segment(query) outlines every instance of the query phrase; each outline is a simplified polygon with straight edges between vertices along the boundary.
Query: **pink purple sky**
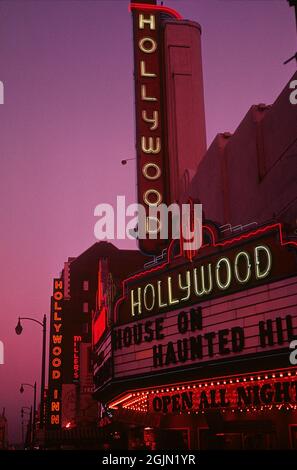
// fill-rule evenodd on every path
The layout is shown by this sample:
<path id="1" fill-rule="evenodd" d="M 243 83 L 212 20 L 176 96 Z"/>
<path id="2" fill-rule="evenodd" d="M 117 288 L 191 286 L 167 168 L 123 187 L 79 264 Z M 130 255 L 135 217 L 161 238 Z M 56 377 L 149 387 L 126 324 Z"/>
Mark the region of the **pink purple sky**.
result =
<path id="1" fill-rule="evenodd" d="M 133 202 L 135 195 L 135 173 L 133 163 L 122 167 L 121 159 L 134 156 L 134 134 L 132 36 L 131 19 L 127 10 L 128 0 L 0 0 L 0 78 L 5 88 L 5 104 L 0 106 L 0 133 L 1 255 L 0 276 L 1 296 L 0 337 L 5 347 L 5 365 L 0 365 L 0 407 L 5 406 L 9 421 L 10 441 L 21 441 L 20 408 L 31 404 L 32 394 L 30 389 L 20 396 L 20 382 L 40 382 L 41 329 L 33 323 L 25 322 L 22 336 L 16 336 L 14 329 L 18 315 L 29 315 L 41 320 L 43 313 L 48 314 L 53 277 L 58 275 L 67 257 L 78 255 L 94 242 L 94 207 L 101 202 L 114 203 L 117 195 L 126 195 L 128 202 Z M 252 103 L 272 103 L 295 71 L 295 63 L 284 66 L 282 62 L 295 53 L 297 44 L 294 14 L 285 0 L 168 0 L 163 3 L 177 9 L 186 18 L 198 21 L 202 27 L 202 38 L 207 135 L 209 144 L 218 131 L 234 131 Z M 131 246 L 131 242 L 119 242 L 118 246 Z"/>

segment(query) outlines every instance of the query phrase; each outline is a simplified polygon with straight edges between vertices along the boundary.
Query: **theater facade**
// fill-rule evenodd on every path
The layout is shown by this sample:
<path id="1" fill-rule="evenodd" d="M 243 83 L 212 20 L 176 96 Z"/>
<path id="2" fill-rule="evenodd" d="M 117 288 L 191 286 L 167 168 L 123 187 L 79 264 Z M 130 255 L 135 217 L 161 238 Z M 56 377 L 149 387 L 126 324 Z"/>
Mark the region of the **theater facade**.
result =
<path id="1" fill-rule="evenodd" d="M 166 258 L 122 282 L 122 291 L 114 306 L 114 322 L 105 328 L 94 348 L 95 364 L 94 369 L 95 397 L 102 405 L 101 426 L 116 430 L 123 440 L 123 447 L 135 448 L 135 442 L 151 449 L 210 449 L 297 448 L 297 367 L 290 362 L 291 344 L 297 336 L 297 239 L 289 235 L 281 224 L 273 223 L 227 236 L 209 221 L 203 225 L 203 245 L 191 260 L 182 252 L 179 241 L 171 242 Z"/>
<path id="2" fill-rule="evenodd" d="M 203 203 L 203 242 L 198 252 L 184 252 L 180 242 L 155 238 L 139 240 L 139 249 L 151 258 L 142 271 L 133 272 L 123 281 L 110 308 L 96 311 L 93 324 L 93 351 L 94 397 L 100 404 L 99 425 L 110 444 L 123 449 L 276 449 L 297 448 L 297 368 L 291 354 L 297 337 L 297 286 L 296 187 L 294 159 L 282 158 L 288 148 L 293 155 L 296 138 L 296 110 L 289 109 L 289 127 L 282 111 L 289 101 L 284 95 L 270 108 L 261 104 L 251 109 L 232 137 L 230 133 L 219 134 L 206 152 L 201 46 L 201 28 L 199 24 L 182 18 L 179 13 L 152 0 L 142 0 L 130 5 L 133 20 L 137 183 L 138 202 L 145 205 L 147 231 L 151 233 L 149 207 L 191 200 Z"/>

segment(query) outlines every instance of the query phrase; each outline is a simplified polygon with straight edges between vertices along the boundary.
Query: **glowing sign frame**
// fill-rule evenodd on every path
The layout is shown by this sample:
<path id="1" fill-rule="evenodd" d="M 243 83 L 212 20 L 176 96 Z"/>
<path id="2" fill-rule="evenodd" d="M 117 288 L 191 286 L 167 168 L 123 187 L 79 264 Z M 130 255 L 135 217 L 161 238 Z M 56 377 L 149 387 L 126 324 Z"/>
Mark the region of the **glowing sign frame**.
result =
<path id="1" fill-rule="evenodd" d="M 219 239 L 218 229 L 213 225 L 209 223 L 203 225 L 203 237 L 204 242 L 196 256 L 193 259 L 197 258 L 204 249 L 209 248 L 226 248 L 238 245 L 242 242 L 255 239 L 261 235 L 270 234 L 276 234 L 278 238 L 281 247 L 290 246 L 297 248 L 297 241 L 293 240 L 287 240 L 284 232 L 283 225 L 279 223 L 270 224 L 234 237 L 222 240 Z M 184 258 L 184 254 L 182 248 L 182 242 L 179 246 L 179 253 L 176 255 L 173 254 L 173 249 L 175 244 L 173 240 L 168 249 L 166 261 L 157 266 L 133 275 L 122 281 L 122 295 L 115 304 L 115 318 L 117 319 L 116 324 L 119 319 L 119 309 L 121 304 L 127 299 L 128 285 L 136 280 L 142 280 L 146 278 L 149 278 L 150 274 L 157 272 L 161 274 L 173 261 Z M 204 241 L 209 237 L 211 241 Z"/>

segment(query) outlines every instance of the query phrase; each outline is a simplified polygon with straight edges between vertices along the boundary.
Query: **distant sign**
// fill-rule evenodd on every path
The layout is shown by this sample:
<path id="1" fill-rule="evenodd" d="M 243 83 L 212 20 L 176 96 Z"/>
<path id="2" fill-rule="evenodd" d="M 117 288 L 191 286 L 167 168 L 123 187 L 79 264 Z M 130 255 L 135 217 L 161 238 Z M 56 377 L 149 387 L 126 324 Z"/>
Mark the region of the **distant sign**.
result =
<path id="1" fill-rule="evenodd" d="M 64 284 L 62 279 L 54 279 L 54 285 L 53 294 L 51 302 L 51 314 L 50 337 L 50 342 L 49 346 L 50 350 L 49 359 L 49 394 L 48 398 L 49 410 L 49 424 L 52 428 L 61 426 L 61 411 L 62 389 L 62 378 L 61 373 L 62 369 L 63 335 L 63 314 Z"/>

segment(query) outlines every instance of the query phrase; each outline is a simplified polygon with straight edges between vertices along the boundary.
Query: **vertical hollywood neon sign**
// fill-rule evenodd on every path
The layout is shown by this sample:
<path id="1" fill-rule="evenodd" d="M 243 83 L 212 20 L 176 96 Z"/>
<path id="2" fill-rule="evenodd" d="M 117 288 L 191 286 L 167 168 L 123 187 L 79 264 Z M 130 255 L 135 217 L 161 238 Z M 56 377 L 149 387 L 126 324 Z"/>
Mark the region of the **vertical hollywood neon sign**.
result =
<path id="1" fill-rule="evenodd" d="M 168 245 L 168 240 L 155 239 L 149 238 L 149 233 L 158 232 L 161 227 L 160 216 L 154 217 L 149 217 L 149 209 L 153 206 L 158 206 L 162 203 L 170 204 L 169 196 L 168 163 L 165 140 L 165 104 L 162 78 L 163 74 L 162 65 L 162 37 L 160 23 L 160 14 L 163 12 L 175 18 L 180 18 L 177 12 L 168 8 L 149 4 L 133 3 L 129 5 L 133 15 L 135 83 L 136 127 L 137 171 L 138 191 L 138 203 L 144 205 L 146 214 L 145 221 L 139 219 L 139 232 L 146 233 L 146 238 L 139 239 L 139 248 L 146 254 L 157 254 Z"/>
<path id="2" fill-rule="evenodd" d="M 50 338 L 49 371 L 49 396 L 48 400 L 49 408 L 49 423 L 50 427 L 61 427 L 61 401 L 62 379 L 62 344 L 63 337 L 62 333 L 63 321 L 63 310 L 62 306 L 64 295 L 63 279 L 54 279 L 54 286 L 51 304 L 51 317 Z"/>

